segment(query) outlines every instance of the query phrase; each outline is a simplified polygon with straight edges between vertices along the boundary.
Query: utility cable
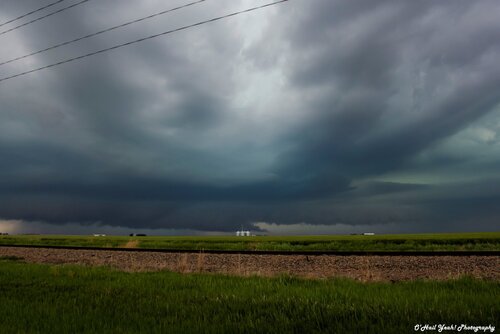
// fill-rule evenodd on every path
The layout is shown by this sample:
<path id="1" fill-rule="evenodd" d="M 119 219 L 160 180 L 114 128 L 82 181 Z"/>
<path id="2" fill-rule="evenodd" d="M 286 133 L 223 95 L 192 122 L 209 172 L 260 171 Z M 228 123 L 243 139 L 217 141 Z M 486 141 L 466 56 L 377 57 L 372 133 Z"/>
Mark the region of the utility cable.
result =
<path id="1" fill-rule="evenodd" d="M 55 5 L 64 1 L 67 1 L 65 0 L 59 0 L 52 3 L 46 5 L 37 9 L 22 15 L 10 20 L 0 24 L 0 27 L 8 24 L 18 20 L 35 13 Z"/>
<path id="2" fill-rule="evenodd" d="M 48 65 L 2 78 L 0 80 L 2 82 L 18 77 L 64 64 L 88 57 L 124 47 L 130 45 L 173 33 L 209 23 L 221 20 L 226 18 L 268 7 L 289 1 L 290 0 L 280 0 L 274 2 L 227 14 L 225 15 L 202 21 L 163 32 L 145 37 L 135 40 L 92 52 L 79 56 L 67 59 Z"/>
<path id="3" fill-rule="evenodd" d="M 51 46 L 31 53 L 11 59 L 6 61 L 0 62 L 0 66 L 20 60 L 51 50 L 74 43 L 82 40 L 102 34 L 110 31 L 130 25 L 146 20 L 162 15 L 194 5 L 205 1 L 207 0 L 200 0 L 166 10 L 144 17 L 115 26 L 87 35 L 74 39 Z"/>
<path id="4" fill-rule="evenodd" d="M 16 30 L 20 28 L 36 22 L 42 20 L 46 18 L 62 12 L 87 2 L 91 0 L 83 0 L 81 1 L 66 7 L 64 7 L 60 9 L 50 13 L 27 22 L 19 25 L 7 30 L 0 32 L 0 36 L 12 31 Z"/>

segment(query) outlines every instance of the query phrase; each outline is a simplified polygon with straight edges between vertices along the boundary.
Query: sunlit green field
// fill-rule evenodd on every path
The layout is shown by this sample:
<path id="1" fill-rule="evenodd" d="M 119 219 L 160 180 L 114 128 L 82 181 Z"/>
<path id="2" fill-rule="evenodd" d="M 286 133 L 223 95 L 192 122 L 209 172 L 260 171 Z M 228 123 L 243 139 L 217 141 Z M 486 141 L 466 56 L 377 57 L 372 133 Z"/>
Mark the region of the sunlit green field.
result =
<path id="1" fill-rule="evenodd" d="M 187 250 L 272 250 L 295 251 L 321 251 L 325 250 L 340 251 L 438 251 L 491 250 L 500 251 L 500 232 L 492 232 L 490 233 L 421 234 L 378 235 L 370 236 L 355 235 L 343 236 L 339 235 L 309 236 L 288 236 L 284 237 L 266 236 L 243 237 L 223 236 L 225 237 L 199 236 L 186 237 L 182 236 L 153 236 L 139 237 L 117 236 L 95 237 L 89 236 L 33 235 L 22 235 L 0 236 L 0 244 L 31 245 L 76 246 L 105 247 L 126 247 L 153 248 Z"/>
<path id="2" fill-rule="evenodd" d="M 500 283 L 469 278 L 441 282 L 421 281 L 390 283 L 362 283 L 344 279 L 318 280 L 307 280 L 283 276 L 276 278 L 251 277 L 247 278 L 204 274 L 183 275 L 169 272 L 127 273 L 101 267 L 62 266 L 27 264 L 14 259 L 0 258 L 0 333 L 412 333 L 416 324 L 440 324 L 499 325 L 500 307 Z"/>

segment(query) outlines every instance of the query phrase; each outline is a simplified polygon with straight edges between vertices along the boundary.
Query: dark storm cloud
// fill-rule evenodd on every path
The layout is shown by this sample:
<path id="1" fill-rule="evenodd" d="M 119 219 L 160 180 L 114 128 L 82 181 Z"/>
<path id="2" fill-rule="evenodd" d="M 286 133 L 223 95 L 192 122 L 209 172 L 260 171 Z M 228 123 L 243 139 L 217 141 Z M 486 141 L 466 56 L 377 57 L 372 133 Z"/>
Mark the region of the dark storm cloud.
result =
<path id="1" fill-rule="evenodd" d="M 500 71 L 496 65 L 500 52 L 500 25 L 495 14 L 500 8 L 497 1 L 308 1 L 293 0 L 278 7 L 190 30 L 0 84 L 0 219 L 88 224 L 99 223 L 115 226 L 229 231 L 261 221 L 283 224 L 418 224 L 440 222 L 450 228 L 472 226 L 473 216 L 489 225 L 500 215 L 495 205 L 500 193 L 487 185 L 496 184 L 495 171 L 500 165 L 499 133 Z M 1 61 L 167 8 L 161 1 L 123 5 L 113 0 L 87 4 L 2 37 Z M 190 23 L 256 4 L 224 1 L 220 3 L 206 3 L 163 17 L 0 68 L 0 77 Z M 36 1 L 13 2 L 2 3 L 0 22 L 40 5 Z M 183 2 L 173 1 L 168 8 Z"/>
<path id="2" fill-rule="evenodd" d="M 373 5 L 361 6 L 365 1 L 348 2 L 322 2 L 317 5 L 309 4 L 306 19 L 299 14 L 300 27 L 311 27 L 311 33 L 319 34 L 321 38 L 308 38 L 302 30 L 295 39 L 291 37 L 295 52 L 290 57 L 293 66 L 289 71 L 293 83 L 301 90 L 324 89 L 325 93 L 315 97 L 304 112 L 310 112 L 314 116 L 305 124 L 300 124 L 292 136 L 300 132 L 297 150 L 291 153 L 291 159 L 307 160 L 307 168 L 325 168 L 325 164 L 329 165 L 328 169 L 353 175 L 377 174 L 400 168 L 405 161 L 442 138 L 448 137 L 496 107 L 500 101 L 498 90 L 500 82 L 500 73 L 492 63 L 481 62 L 481 55 L 485 57 L 495 50 L 496 54 L 500 51 L 496 37 L 500 31 L 498 24 L 477 24 L 476 31 L 470 32 L 460 25 L 460 19 L 479 4 L 460 2 L 448 3 L 452 11 L 447 11 L 446 21 L 440 21 L 438 27 L 432 20 L 425 22 L 426 15 L 430 17 L 444 5 L 426 1 L 413 4 L 390 1 L 378 2 L 375 9 Z M 405 94 L 405 84 L 400 75 L 409 59 L 416 63 L 407 64 L 419 67 L 432 77 L 441 73 L 448 75 L 455 73 L 449 67 L 457 67 L 460 74 L 456 80 L 447 82 L 452 89 L 438 98 L 431 95 L 420 97 L 436 101 L 423 110 L 413 110 L 412 101 L 394 106 L 389 103 L 395 96 Z M 449 49 L 441 48 L 441 53 L 436 52 L 434 43 L 425 40 L 429 38 L 449 44 Z M 446 40 L 450 33 L 449 28 L 458 36 L 466 35 L 467 41 L 457 40 L 455 44 Z M 430 89 L 437 90 L 442 80 L 425 83 Z M 352 13 L 352 22 L 337 18 L 344 17 L 344 13 Z M 395 122 L 397 126 L 390 128 L 384 124 L 388 122 Z M 444 60 L 438 62 L 436 58 L 446 59 L 453 58 L 452 62 Z M 472 55 L 460 57 L 463 51 Z M 410 87 L 413 91 L 419 87 Z M 499 6 L 490 2 L 491 6 Z"/>

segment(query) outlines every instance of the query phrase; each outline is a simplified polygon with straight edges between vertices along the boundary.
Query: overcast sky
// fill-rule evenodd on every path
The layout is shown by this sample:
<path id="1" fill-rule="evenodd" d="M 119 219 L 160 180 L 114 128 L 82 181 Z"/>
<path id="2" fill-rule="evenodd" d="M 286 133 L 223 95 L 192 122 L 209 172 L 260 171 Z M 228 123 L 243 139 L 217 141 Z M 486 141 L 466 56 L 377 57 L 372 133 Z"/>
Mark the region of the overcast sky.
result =
<path id="1" fill-rule="evenodd" d="M 500 223 L 500 4 L 498 0 L 389 1 L 377 0 L 292 0 L 278 5 L 179 32 L 0 83 L 0 231 L 50 233 L 86 233 L 99 230 L 117 234 L 141 229 L 153 234 L 194 234 L 231 232 L 242 227 L 261 233 L 294 234 L 349 233 L 368 231 L 377 233 L 467 231 L 499 231 Z M 0 36 L 0 62 L 189 2 L 177 0 L 159 1 L 92 0 L 64 12 Z M 200 4 L 0 67 L 0 78 L 129 41 L 272 1 L 254 0 L 208 0 Z M 1 1 L 0 23 L 46 4 L 50 0 Z M 1 27 L 0 32 L 77 1 L 67 1 L 24 19 Z"/>

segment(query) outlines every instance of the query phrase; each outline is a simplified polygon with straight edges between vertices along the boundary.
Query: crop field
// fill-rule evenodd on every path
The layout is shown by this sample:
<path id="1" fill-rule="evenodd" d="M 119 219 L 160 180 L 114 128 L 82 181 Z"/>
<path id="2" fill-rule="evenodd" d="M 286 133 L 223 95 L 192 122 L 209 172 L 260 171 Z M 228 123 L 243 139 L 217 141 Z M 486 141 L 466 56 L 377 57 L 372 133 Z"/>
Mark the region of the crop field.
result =
<path id="1" fill-rule="evenodd" d="M 437 324 L 498 325 L 500 313 L 500 282 L 465 278 L 441 282 L 429 281 L 412 281 L 392 283 L 363 283 L 344 279 L 308 280 L 285 276 L 275 278 L 243 277 L 203 274 L 179 274 L 170 272 L 126 273 L 103 267 L 92 267 L 28 264 L 11 257 L 0 258 L 0 332 L 7 333 L 257 333 L 411 333 L 417 324 Z"/>
<path id="2" fill-rule="evenodd" d="M 462 251 L 466 250 L 485 251 L 500 251 L 500 232 L 493 232 L 489 233 L 420 234 L 378 235 L 371 236 L 355 235 L 343 236 L 339 235 L 311 236 L 293 236 L 281 237 L 267 236 L 237 237 L 229 236 L 225 237 L 199 236 L 188 237 L 168 236 L 150 236 L 140 237 L 118 236 L 102 236 L 98 237 L 86 236 L 38 235 L 22 235 L 0 236 L 0 244 L 21 245 L 79 246 L 94 247 L 124 247 L 185 250 L 269 250 L 292 251 L 439 251 Z"/>

